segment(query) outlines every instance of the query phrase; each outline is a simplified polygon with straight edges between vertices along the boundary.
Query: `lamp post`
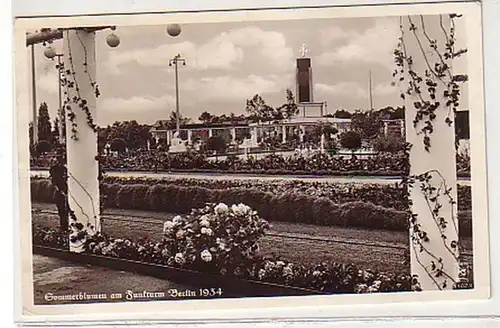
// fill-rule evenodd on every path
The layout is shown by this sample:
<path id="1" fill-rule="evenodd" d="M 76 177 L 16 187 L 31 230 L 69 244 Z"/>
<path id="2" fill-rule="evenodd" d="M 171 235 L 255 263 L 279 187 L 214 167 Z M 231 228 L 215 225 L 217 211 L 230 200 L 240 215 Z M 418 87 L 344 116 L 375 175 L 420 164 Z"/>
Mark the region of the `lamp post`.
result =
<path id="1" fill-rule="evenodd" d="M 58 80 L 58 102 L 59 108 L 58 112 L 59 124 L 59 143 L 63 143 L 65 139 L 64 134 L 64 123 L 65 119 L 64 110 L 62 102 L 62 89 L 61 85 L 62 75 L 62 66 L 63 64 L 61 59 L 63 56 L 63 54 L 59 54 L 55 52 L 55 50 L 51 47 L 47 47 L 44 52 L 45 57 L 51 60 L 54 60 L 54 58 L 57 58 Z"/>
<path id="2" fill-rule="evenodd" d="M 174 66 L 175 68 L 175 80 L 176 102 L 176 131 L 178 135 L 180 132 L 180 116 L 179 101 L 179 97 L 178 76 L 178 67 L 179 63 L 182 63 L 184 67 L 186 64 L 185 59 L 182 58 L 180 54 L 175 55 L 169 62 L 169 66 Z"/>
<path id="3" fill-rule="evenodd" d="M 35 69 L 36 71 L 35 58 L 35 46 L 33 43 L 31 46 L 31 62 L 32 68 L 31 66 L 32 80 L 32 91 L 33 113 L 33 124 L 32 122 L 33 145 L 36 145 L 38 139 L 37 106 L 36 85 L 36 74 Z"/>

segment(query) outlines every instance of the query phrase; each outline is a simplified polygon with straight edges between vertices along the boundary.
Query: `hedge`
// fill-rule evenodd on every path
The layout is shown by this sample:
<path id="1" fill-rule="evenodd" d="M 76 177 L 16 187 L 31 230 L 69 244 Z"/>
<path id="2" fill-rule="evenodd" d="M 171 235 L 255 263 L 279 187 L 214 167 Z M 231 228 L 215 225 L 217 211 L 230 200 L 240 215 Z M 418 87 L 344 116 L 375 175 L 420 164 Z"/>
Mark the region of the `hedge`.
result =
<path id="1" fill-rule="evenodd" d="M 400 183 L 388 184 L 366 183 L 329 183 L 322 181 L 284 180 L 267 180 L 235 179 L 231 180 L 227 179 L 221 180 L 215 179 L 177 178 L 155 178 L 137 177 L 129 178 L 108 176 L 104 178 L 103 182 L 110 184 L 143 184 L 150 185 L 159 184 L 183 186 L 185 187 L 192 186 L 202 187 L 210 189 L 256 188 L 262 191 L 277 193 L 291 192 L 315 196 L 327 197 L 337 204 L 356 201 L 361 199 L 383 207 L 392 208 L 397 210 L 404 211 L 408 208 L 408 201 L 403 188 Z M 471 186 L 458 184 L 457 187 L 458 205 L 459 211 L 472 210 L 471 190 Z M 33 176 L 32 179 L 47 179 L 42 177 Z"/>
<path id="2" fill-rule="evenodd" d="M 139 184 L 112 184 L 102 183 L 101 188 L 101 193 L 106 196 L 102 199 L 105 208 L 132 209 L 150 211 L 174 213 L 189 213 L 191 209 L 203 207 L 207 203 L 223 202 L 229 205 L 243 203 L 256 210 L 265 220 L 272 221 L 291 222 L 329 226 L 352 227 L 398 231 L 406 231 L 408 227 L 408 216 L 406 212 L 378 206 L 368 202 L 359 201 L 337 204 L 325 197 L 316 197 L 290 193 L 276 194 L 251 188 L 215 189 L 194 186 L 188 187 L 158 184 L 153 185 Z M 31 199 L 35 202 L 53 202 L 55 191 L 49 180 L 40 179 L 31 181 Z M 472 218 L 471 211 L 460 211 L 459 216 L 460 236 L 472 236 Z"/>
<path id="3" fill-rule="evenodd" d="M 367 183 L 329 183 L 322 181 L 278 180 L 265 181 L 261 180 L 239 179 L 233 180 L 227 179 L 223 180 L 211 179 L 181 178 L 168 178 L 164 179 L 140 177 L 136 178 L 113 177 L 107 176 L 103 181 L 107 183 L 132 184 L 145 184 L 149 185 L 158 184 L 162 184 L 182 186 L 194 186 L 212 189 L 245 188 L 256 188 L 263 191 L 267 191 L 275 193 L 282 193 L 287 191 L 297 193 L 311 194 L 312 191 L 316 196 L 321 196 L 330 198 L 334 203 L 341 203 L 352 202 L 361 199 L 383 207 L 392 208 L 403 211 L 408 208 L 408 202 L 404 189 L 400 183 L 389 184 Z M 472 210 L 471 191 L 471 186 L 458 184 L 457 188 L 458 206 L 460 211 L 468 210 Z"/>

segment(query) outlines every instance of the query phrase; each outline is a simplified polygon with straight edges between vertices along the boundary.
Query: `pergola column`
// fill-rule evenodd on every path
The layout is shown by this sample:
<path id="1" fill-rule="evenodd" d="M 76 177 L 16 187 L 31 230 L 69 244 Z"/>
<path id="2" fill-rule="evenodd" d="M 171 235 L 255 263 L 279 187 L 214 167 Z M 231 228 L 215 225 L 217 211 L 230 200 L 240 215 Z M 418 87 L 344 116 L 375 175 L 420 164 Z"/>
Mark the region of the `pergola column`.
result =
<path id="1" fill-rule="evenodd" d="M 305 131 L 305 127 L 304 125 L 300 125 L 299 127 L 300 131 L 300 141 L 303 142 L 304 142 Z"/>
<path id="2" fill-rule="evenodd" d="M 169 129 L 166 134 L 166 141 L 167 145 L 171 145 L 172 133 Z"/>
<path id="3" fill-rule="evenodd" d="M 405 102 L 406 140 L 413 145 L 410 150 L 410 176 L 416 176 L 428 173 L 431 178 L 430 183 L 416 181 L 409 191 L 411 202 L 411 210 L 415 217 L 418 228 L 426 233 L 428 238 L 419 238 L 415 228 L 410 227 L 410 253 L 411 273 L 417 276 L 422 290 L 452 289 L 454 281 L 458 280 L 459 266 L 457 204 L 456 150 L 454 144 L 455 135 L 454 124 L 448 125 L 445 121 L 450 113 L 450 108 L 446 107 L 447 98 L 443 96 L 448 78 L 447 75 L 442 82 L 433 76 L 431 78 L 437 82 L 436 99 L 441 104 L 434 112 L 436 116 L 432 121 L 433 131 L 430 135 L 430 147 L 428 151 L 424 147 L 422 129 L 425 125 L 425 118 L 414 128 L 414 121 L 417 110 L 414 104 L 423 100 L 413 91 L 411 96 L 406 95 Z M 425 29 L 419 16 L 403 17 L 403 43 L 406 49 L 406 57 L 412 56 L 411 68 L 405 61 L 405 81 L 403 91 L 414 78 L 407 73 L 410 69 L 424 79 L 422 83 L 422 97 L 428 98 L 425 71 L 430 71 L 424 53 L 432 68 L 442 59 L 432 50 L 424 33 L 426 31 L 430 38 L 437 40 L 438 50 L 443 53 L 446 41 L 443 29 L 449 30 L 450 22 L 448 15 L 443 15 L 441 23 L 439 15 L 423 17 Z M 426 192 L 421 190 L 421 188 L 430 184 L 437 190 Z M 417 27 L 415 31 L 410 30 L 411 22 Z M 414 33 L 424 46 L 423 52 Z M 439 204 L 438 212 L 433 214 L 436 204 Z M 440 227 L 440 221 L 446 222 L 446 226 Z M 454 121 L 452 110 L 450 119 Z M 446 63 L 451 66 L 451 60 Z M 445 190 L 449 188 L 447 195 Z"/>
<path id="4" fill-rule="evenodd" d="M 236 128 L 234 127 L 232 128 L 231 128 L 230 132 L 231 130 L 231 133 L 232 141 L 235 142 L 236 142 Z"/>
<path id="5" fill-rule="evenodd" d="M 192 143 L 192 130 L 188 129 L 187 132 L 187 136 L 188 140 L 187 140 L 189 145 L 193 144 Z"/>
<path id="6" fill-rule="evenodd" d="M 78 99 L 86 100 L 86 105 L 95 123 L 97 114 L 96 107 L 96 94 L 90 82 L 96 80 L 95 33 L 85 31 L 81 29 L 64 30 L 64 61 L 66 69 L 71 70 L 73 74 L 66 74 L 67 81 L 74 82 L 74 87 L 67 87 L 67 97 L 70 101 L 66 104 L 74 114 L 74 123 L 76 123 L 76 138 L 72 136 L 72 122 L 66 114 L 66 136 L 68 183 L 68 199 L 70 208 L 74 213 L 79 223 L 83 224 L 85 230 L 89 224 L 95 227 L 95 231 L 100 231 L 99 202 L 98 162 L 96 158 L 97 152 L 97 133 L 87 124 L 87 116 L 79 105 Z M 81 245 L 70 242 L 70 251 L 81 252 Z"/>
<path id="7" fill-rule="evenodd" d="M 286 125 L 283 125 L 282 128 L 282 143 L 286 143 L 287 139 L 287 129 Z"/>

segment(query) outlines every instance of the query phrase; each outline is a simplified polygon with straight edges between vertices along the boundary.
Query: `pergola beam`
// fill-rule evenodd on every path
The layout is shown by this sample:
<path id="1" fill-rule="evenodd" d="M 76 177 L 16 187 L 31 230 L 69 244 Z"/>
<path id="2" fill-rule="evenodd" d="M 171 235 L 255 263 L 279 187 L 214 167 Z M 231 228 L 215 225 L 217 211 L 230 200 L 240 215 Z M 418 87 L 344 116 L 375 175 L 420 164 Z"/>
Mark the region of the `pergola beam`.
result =
<path id="1" fill-rule="evenodd" d="M 26 45 L 28 46 L 40 43 L 61 39 L 63 38 L 63 33 L 62 33 L 64 29 L 42 29 L 42 31 L 35 33 L 31 33 L 27 34 L 26 39 Z M 114 29 L 114 26 L 102 26 L 98 27 L 94 27 L 72 28 L 73 29 L 82 29 L 89 33 L 110 28 L 110 29 Z"/>

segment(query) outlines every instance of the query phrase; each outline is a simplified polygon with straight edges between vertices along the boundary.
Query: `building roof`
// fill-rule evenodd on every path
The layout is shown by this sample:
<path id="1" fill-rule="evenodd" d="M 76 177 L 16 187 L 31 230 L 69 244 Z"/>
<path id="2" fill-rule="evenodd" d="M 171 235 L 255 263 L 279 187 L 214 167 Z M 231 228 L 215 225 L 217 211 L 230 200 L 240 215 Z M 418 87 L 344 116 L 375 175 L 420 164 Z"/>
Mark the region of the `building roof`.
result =
<path id="1" fill-rule="evenodd" d="M 222 123 L 199 123 L 181 124 L 179 129 L 195 129 L 216 128 L 220 128 L 241 127 L 246 127 L 250 125 L 246 122 L 237 122 L 233 123 L 229 122 Z M 171 122 L 168 120 L 160 120 L 152 126 L 154 127 L 150 131 L 156 131 L 169 130 L 165 128 L 168 122 Z M 166 129 L 160 129 L 164 128 Z M 174 129 L 169 129 L 172 130 Z"/>

